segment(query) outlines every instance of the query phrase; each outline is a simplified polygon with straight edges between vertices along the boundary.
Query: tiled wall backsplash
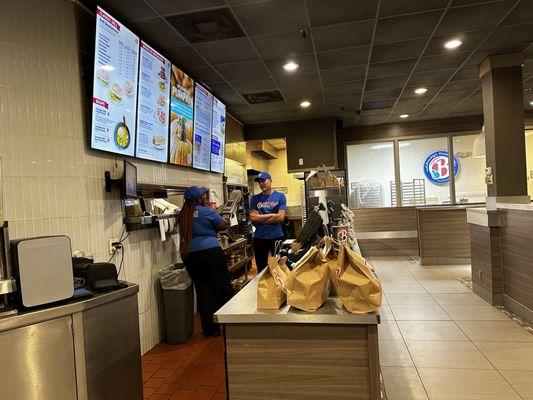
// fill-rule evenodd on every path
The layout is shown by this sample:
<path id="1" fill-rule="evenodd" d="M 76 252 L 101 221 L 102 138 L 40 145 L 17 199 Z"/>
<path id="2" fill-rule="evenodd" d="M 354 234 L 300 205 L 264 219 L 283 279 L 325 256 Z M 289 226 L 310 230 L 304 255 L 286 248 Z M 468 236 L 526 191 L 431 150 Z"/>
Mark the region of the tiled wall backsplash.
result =
<path id="1" fill-rule="evenodd" d="M 75 13 L 76 4 L 66 0 L 1 1 L 0 14 L 0 154 L 2 161 L 5 218 L 9 221 L 11 238 L 20 238 L 44 235 L 66 234 L 71 238 L 73 250 L 81 250 L 101 261 L 108 261 L 108 239 L 120 236 L 123 229 L 121 204 L 117 192 L 106 193 L 104 189 L 104 171 L 112 169 L 115 160 L 114 156 L 87 149 L 84 122 L 84 107 L 82 98 L 77 31 Z M 125 265 L 121 278 L 140 285 L 139 310 L 142 352 L 146 352 L 161 340 L 159 292 L 157 276 L 158 269 L 176 260 L 176 248 L 172 240 L 162 243 L 157 230 L 151 229 L 131 233 L 125 244 Z M 210 187 L 222 202 L 221 175 L 181 169 L 155 163 L 133 160 L 137 166 L 140 182 L 179 185 L 203 184 Z"/>

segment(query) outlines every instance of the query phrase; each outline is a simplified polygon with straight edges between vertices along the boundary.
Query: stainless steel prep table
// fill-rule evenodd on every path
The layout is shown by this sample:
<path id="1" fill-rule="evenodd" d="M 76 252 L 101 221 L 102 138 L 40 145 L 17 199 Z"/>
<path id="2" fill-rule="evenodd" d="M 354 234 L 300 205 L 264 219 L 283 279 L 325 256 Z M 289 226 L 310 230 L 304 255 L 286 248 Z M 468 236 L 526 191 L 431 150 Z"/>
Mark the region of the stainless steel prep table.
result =
<path id="1" fill-rule="evenodd" d="M 215 314 L 215 318 L 225 326 L 225 353 L 227 370 L 228 400 L 331 399 L 380 399 L 379 358 L 377 327 L 380 321 L 380 314 L 353 315 L 344 310 L 338 298 L 331 296 L 317 312 L 311 313 L 296 310 L 286 305 L 279 310 L 270 312 L 257 310 L 257 285 L 261 274 L 247 285 Z"/>
<path id="2" fill-rule="evenodd" d="M 128 285 L 127 288 L 103 294 L 99 294 L 84 300 L 73 301 L 0 319 L 0 352 L 2 360 L 2 372 L 0 376 L 0 398 L 12 400 L 101 400 L 105 399 L 124 400 L 142 399 L 142 382 L 140 341 L 137 300 L 138 285 Z"/>

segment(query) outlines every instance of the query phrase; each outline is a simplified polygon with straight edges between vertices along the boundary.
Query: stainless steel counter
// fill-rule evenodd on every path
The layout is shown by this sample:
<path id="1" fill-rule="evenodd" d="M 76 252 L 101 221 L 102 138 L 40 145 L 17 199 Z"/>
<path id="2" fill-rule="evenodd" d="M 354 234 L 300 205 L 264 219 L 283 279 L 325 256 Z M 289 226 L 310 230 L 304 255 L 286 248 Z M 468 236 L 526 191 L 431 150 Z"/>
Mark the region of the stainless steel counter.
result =
<path id="1" fill-rule="evenodd" d="M 336 297 L 332 297 L 328 298 L 323 306 L 315 312 L 305 312 L 286 305 L 276 311 L 257 310 L 257 287 L 259 279 L 265 273 L 264 271 L 251 281 L 227 303 L 219 310 L 215 313 L 215 317 L 219 323 L 228 324 L 245 324 L 249 323 L 260 324 L 270 323 L 283 324 L 345 324 L 350 325 L 367 324 L 379 324 L 380 320 L 380 313 L 375 313 L 359 315 L 351 314 L 344 309 L 340 300 Z"/>
<path id="2" fill-rule="evenodd" d="M 138 286 L 129 284 L 127 288 L 81 300 L 73 301 L 29 311 L 0 319 L 0 351 L 6 373 L 0 374 L 0 398 L 12 400 L 98 400 L 102 399 L 127 400 L 142 400 L 141 358 L 137 298 Z"/>

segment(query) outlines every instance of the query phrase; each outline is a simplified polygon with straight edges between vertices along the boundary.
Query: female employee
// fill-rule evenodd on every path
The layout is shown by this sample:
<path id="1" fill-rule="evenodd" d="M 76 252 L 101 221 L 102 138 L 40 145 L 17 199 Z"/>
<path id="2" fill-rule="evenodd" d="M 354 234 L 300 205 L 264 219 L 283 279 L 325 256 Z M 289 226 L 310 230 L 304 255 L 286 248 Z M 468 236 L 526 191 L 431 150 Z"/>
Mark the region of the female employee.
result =
<path id="1" fill-rule="evenodd" d="M 198 305 L 204 336 L 220 336 L 220 326 L 213 321 L 213 314 L 233 296 L 225 254 L 219 245 L 216 232 L 226 229 L 228 224 L 224 219 L 207 205 L 207 189 L 203 187 L 192 186 L 185 191 L 185 202 L 179 214 L 180 238 L 180 250 L 182 258 L 193 281 L 197 293 Z"/>

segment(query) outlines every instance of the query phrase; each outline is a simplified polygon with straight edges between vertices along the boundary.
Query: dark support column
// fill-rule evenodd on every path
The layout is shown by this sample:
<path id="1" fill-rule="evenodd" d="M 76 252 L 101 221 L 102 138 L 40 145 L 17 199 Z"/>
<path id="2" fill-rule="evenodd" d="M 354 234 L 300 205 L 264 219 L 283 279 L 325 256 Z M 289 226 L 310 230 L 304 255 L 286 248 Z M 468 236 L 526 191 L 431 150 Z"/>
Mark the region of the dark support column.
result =
<path id="1" fill-rule="evenodd" d="M 523 99 L 522 68 L 523 54 L 507 54 L 487 57 L 479 66 L 479 75 L 482 80 L 483 103 L 485 132 L 486 159 L 487 167 L 492 168 L 493 181 L 487 185 L 487 208 L 495 208 L 496 203 L 529 203 L 530 199 L 527 195 L 526 162 Z"/>

